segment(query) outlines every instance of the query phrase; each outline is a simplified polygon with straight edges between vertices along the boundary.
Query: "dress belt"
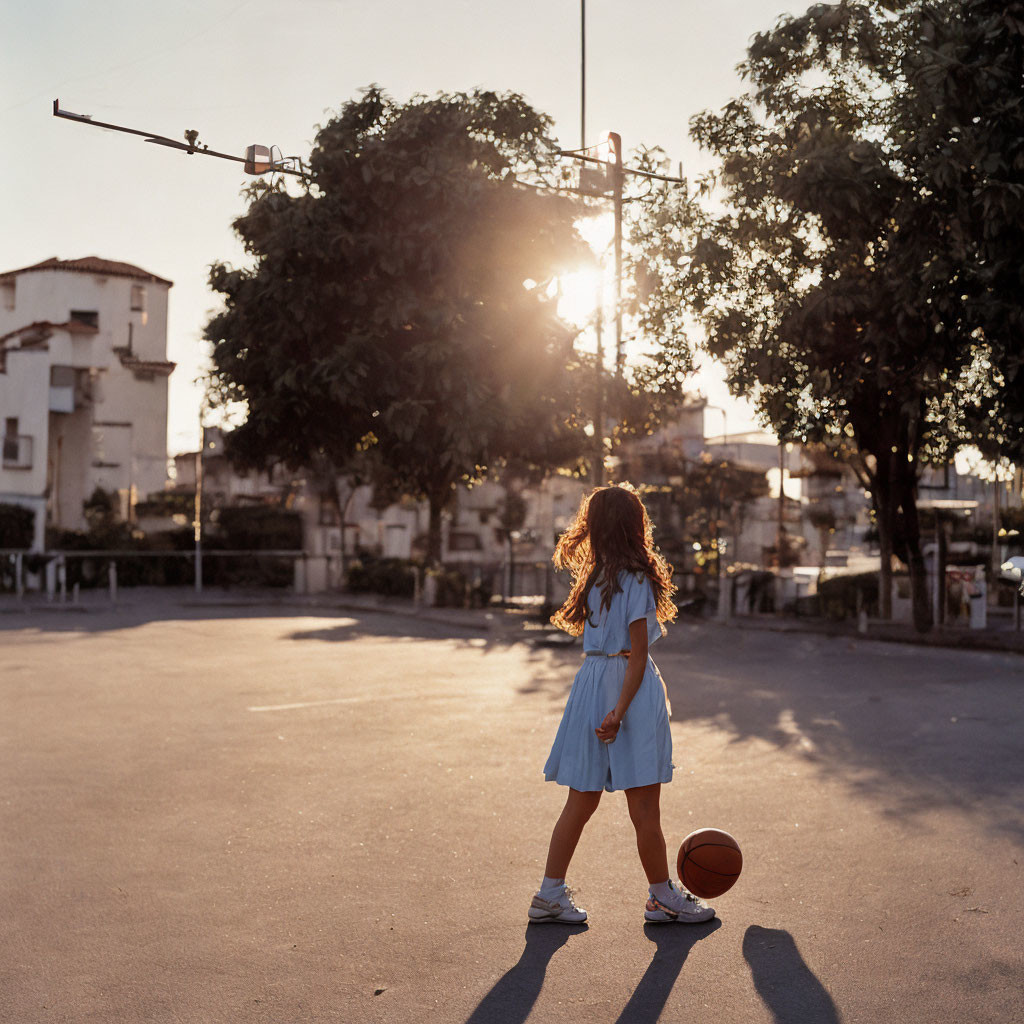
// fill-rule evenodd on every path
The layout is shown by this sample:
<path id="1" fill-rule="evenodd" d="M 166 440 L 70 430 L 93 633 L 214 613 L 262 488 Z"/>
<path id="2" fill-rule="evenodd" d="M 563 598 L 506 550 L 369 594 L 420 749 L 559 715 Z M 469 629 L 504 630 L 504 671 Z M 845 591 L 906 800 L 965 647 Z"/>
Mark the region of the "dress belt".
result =
<path id="1" fill-rule="evenodd" d="M 608 653 L 601 651 L 583 651 L 585 657 L 603 657 L 607 658 L 616 657 L 627 657 L 631 654 L 631 650 L 624 650 L 612 653 Z"/>

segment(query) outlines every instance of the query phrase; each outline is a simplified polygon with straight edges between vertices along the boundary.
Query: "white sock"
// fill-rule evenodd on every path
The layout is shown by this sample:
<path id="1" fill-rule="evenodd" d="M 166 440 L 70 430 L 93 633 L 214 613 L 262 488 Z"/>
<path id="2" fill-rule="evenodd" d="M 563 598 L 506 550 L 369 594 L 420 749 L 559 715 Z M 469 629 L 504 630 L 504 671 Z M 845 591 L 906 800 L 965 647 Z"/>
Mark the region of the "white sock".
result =
<path id="1" fill-rule="evenodd" d="M 552 898 L 560 894 L 565 882 L 565 878 L 551 878 L 544 875 L 540 891 L 540 895 L 545 898 Z"/>
<path id="2" fill-rule="evenodd" d="M 671 879 L 667 879 L 666 881 L 650 885 L 650 891 L 656 898 L 663 902 L 669 902 L 673 900 L 674 896 L 674 892 L 671 886 Z M 675 892 L 675 897 L 679 894 Z"/>

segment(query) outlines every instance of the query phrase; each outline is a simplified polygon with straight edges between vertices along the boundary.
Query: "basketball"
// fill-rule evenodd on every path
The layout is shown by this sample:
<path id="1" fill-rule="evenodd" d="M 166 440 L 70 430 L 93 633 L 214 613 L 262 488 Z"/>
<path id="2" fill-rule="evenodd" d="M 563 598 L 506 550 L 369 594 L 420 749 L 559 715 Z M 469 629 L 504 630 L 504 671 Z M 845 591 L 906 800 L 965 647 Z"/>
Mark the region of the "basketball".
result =
<path id="1" fill-rule="evenodd" d="M 678 852 L 677 863 L 678 876 L 684 887 L 697 896 L 705 899 L 717 897 L 729 890 L 734 884 L 742 869 L 742 854 L 735 838 L 727 832 L 712 828 L 703 828 L 693 832 L 684 839 Z"/>

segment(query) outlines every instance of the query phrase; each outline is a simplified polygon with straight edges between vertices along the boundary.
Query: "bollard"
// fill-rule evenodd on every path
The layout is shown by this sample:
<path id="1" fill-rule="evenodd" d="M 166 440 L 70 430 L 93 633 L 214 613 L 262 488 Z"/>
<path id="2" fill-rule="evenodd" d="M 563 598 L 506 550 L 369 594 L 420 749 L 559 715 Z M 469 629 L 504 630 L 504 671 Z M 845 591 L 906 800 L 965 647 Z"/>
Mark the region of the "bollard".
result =
<path id="1" fill-rule="evenodd" d="M 24 596 L 23 563 L 23 556 L 20 552 L 15 555 L 15 584 L 16 596 L 20 601 Z"/>
<path id="2" fill-rule="evenodd" d="M 66 603 L 67 599 L 67 581 L 66 564 L 62 555 L 58 560 L 57 575 L 59 599 L 62 603 Z"/>
<path id="3" fill-rule="evenodd" d="M 112 561 L 108 563 L 108 578 L 109 594 L 111 603 L 115 603 L 117 598 L 117 573 L 116 562 Z"/>

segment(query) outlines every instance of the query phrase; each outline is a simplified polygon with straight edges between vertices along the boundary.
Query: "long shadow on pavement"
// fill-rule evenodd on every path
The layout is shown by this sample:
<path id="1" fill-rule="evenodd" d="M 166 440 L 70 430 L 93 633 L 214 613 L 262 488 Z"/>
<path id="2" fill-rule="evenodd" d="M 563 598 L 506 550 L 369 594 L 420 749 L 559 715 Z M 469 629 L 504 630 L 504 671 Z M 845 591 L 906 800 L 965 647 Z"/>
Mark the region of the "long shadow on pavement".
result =
<path id="1" fill-rule="evenodd" d="M 525 936 L 526 944 L 518 962 L 504 974 L 482 1000 L 468 1018 L 466 1024 L 522 1024 L 526 1021 L 541 990 L 548 965 L 555 952 L 569 941 L 572 936 L 584 933 L 589 929 L 587 925 L 569 926 L 528 924 Z"/>
<path id="2" fill-rule="evenodd" d="M 773 1024 L 839 1024 L 841 1018 L 830 996 L 803 959 L 790 933 L 780 929 L 769 929 L 753 925 L 746 930 L 743 942 L 743 954 L 751 969 L 756 990 L 773 1016 Z"/>
<path id="3" fill-rule="evenodd" d="M 654 1024 L 659 1020 L 690 951 L 696 943 L 721 927 L 721 921 L 715 918 L 705 924 L 681 926 L 645 925 L 644 931 L 648 939 L 656 944 L 656 952 L 634 992 L 616 1020 L 616 1024 Z"/>

